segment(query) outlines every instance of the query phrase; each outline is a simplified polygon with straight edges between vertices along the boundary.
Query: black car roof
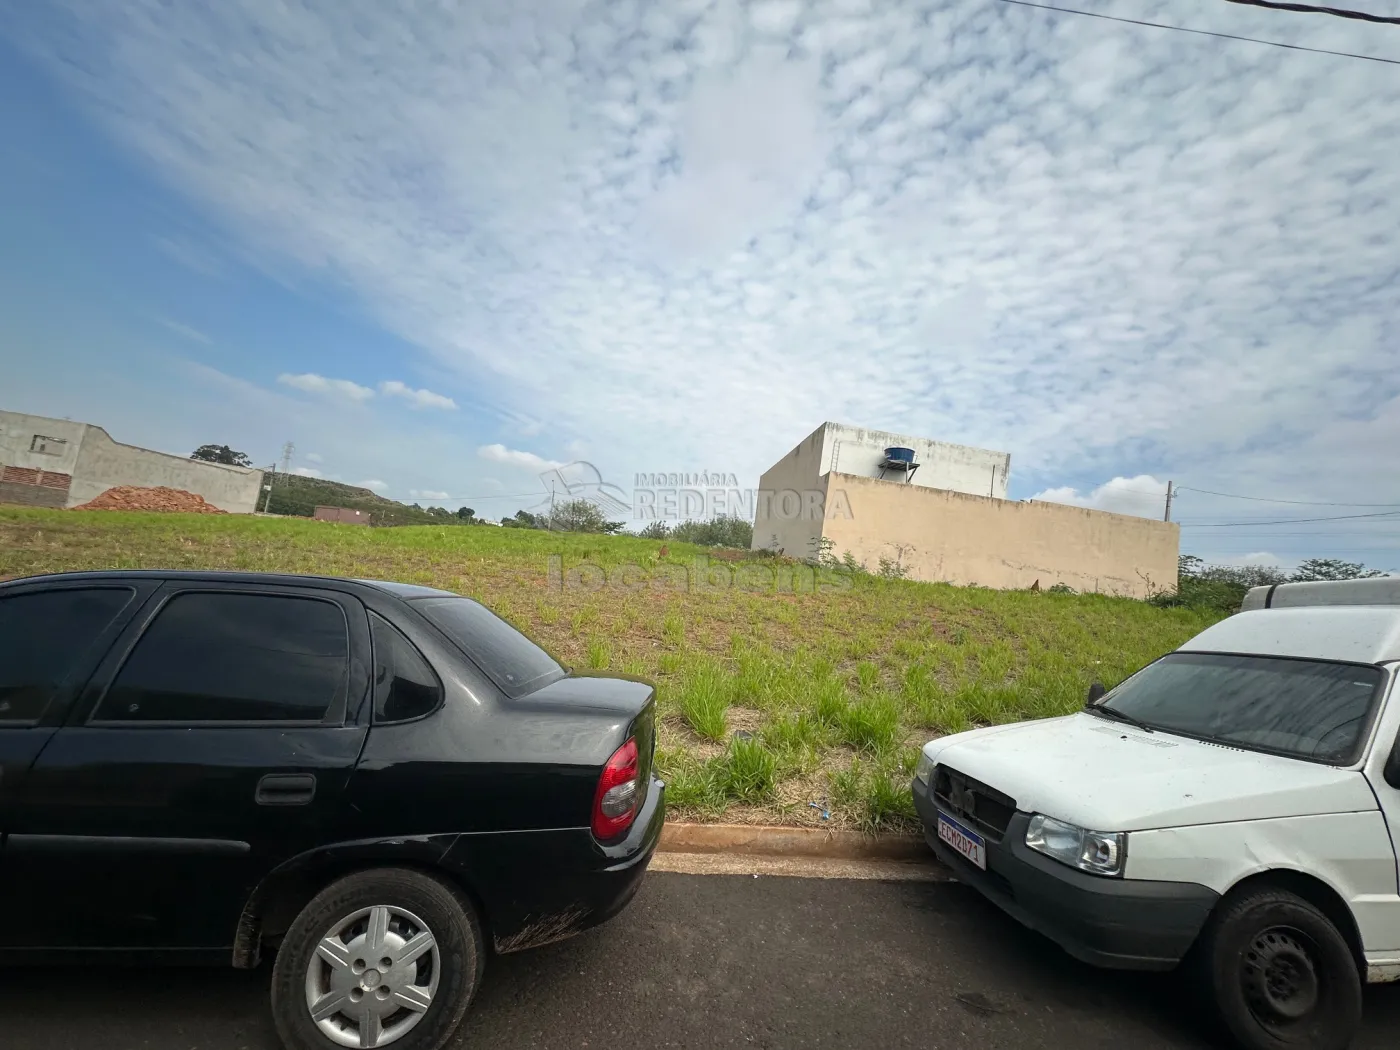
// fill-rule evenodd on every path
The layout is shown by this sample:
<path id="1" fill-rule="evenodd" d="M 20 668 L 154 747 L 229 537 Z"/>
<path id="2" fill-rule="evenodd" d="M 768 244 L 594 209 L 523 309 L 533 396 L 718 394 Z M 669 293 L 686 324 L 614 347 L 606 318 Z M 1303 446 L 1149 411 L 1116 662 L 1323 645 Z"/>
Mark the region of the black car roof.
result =
<path id="1" fill-rule="evenodd" d="M 7 583 L 64 582 L 131 580 L 213 581 L 257 583 L 273 581 L 284 584 L 313 586 L 330 584 L 343 589 L 372 588 L 403 599 L 436 596 L 456 596 L 452 592 L 424 586 L 394 582 L 318 575 L 257 572 L 183 570 L 144 570 L 107 570 L 44 574 L 17 577 Z M 0 588 L 8 585 L 0 582 Z"/>

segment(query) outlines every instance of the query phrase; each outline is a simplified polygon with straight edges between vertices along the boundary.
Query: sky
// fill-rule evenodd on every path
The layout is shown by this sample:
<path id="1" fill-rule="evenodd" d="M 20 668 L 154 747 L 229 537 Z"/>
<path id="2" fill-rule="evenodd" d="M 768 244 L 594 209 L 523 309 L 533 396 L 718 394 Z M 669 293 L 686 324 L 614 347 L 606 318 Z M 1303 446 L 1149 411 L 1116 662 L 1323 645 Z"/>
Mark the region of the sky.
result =
<path id="1" fill-rule="evenodd" d="M 394 499 L 471 506 L 492 519 L 539 503 L 542 471 L 581 459 L 626 491 L 638 472 L 722 471 L 746 486 L 825 420 L 1010 452 L 1010 494 L 1159 517 L 1171 479 L 1184 550 L 1212 560 L 1286 565 L 1328 555 L 1400 571 L 1400 66 L 1148 27 L 988 0 L 616 0 L 230 1 L 0 1 L 0 407 L 99 423 L 118 440 L 181 453 L 208 442 L 232 445 L 265 465 L 294 443 L 293 470 L 370 486 Z M 1289 44 L 1400 59 L 1400 28 L 1202 0 L 1077 0 L 1062 6 Z"/>

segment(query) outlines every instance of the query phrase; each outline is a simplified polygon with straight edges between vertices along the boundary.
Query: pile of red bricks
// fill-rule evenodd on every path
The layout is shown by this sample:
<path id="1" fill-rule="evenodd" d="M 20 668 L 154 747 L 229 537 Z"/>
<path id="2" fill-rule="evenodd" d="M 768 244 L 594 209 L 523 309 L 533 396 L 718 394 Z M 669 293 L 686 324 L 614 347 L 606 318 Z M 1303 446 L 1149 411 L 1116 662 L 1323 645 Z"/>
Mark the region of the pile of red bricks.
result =
<path id="1" fill-rule="evenodd" d="M 204 501 L 202 496 L 185 491 L 164 487 L 145 488 L 126 486 L 121 486 L 108 489 L 96 498 L 73 509 L 82 510 L 111 510 L 217 514 L 228 513 Z"/>

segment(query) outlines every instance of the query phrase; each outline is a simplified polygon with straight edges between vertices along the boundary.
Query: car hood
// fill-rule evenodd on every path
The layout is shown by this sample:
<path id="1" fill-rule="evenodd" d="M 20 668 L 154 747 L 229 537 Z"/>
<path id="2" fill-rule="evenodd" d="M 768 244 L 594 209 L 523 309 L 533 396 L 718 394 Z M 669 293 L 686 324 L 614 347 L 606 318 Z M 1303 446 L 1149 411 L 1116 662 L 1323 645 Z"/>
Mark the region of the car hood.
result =
<path id="1" fill-rule="evenodd" d="M 1362 773 L 1355 771 L 1198 741 L 1160 731 L 1148 732 L 1081 712 L 1069 716 L 985 728 L 940 738 L 925 745 L 924 753 L 932 762 L 945 764 L 1014 798 L 1020 811 L 1041 813 L 1098 831 L 1124 831 L 1377 809 L 1377 802 Z"/>

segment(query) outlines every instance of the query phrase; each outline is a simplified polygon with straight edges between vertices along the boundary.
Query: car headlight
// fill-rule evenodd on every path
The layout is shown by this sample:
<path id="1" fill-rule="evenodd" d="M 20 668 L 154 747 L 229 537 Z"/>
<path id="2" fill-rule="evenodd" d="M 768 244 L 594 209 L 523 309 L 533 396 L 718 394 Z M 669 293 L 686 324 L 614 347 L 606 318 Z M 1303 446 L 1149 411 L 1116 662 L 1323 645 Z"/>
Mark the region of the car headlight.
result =
<path id="1" fill-rule="evenodd" d="M 936 763 L 921 751 L 919 756 L 914 775 L 916 780 L 928 785 L 932 772 L 935 767 Z"/>
<path id="2" fill-rule="evenodd" d="M 1025 836 L 1025 843 L 1027 847 L 1068 865 L 1093 874 L 1116 876 L 1122 876 L 1126 853 L 1127 833 L 1109 833 L 1093 831 L 1040 814 L 1030 817 Z"/>

